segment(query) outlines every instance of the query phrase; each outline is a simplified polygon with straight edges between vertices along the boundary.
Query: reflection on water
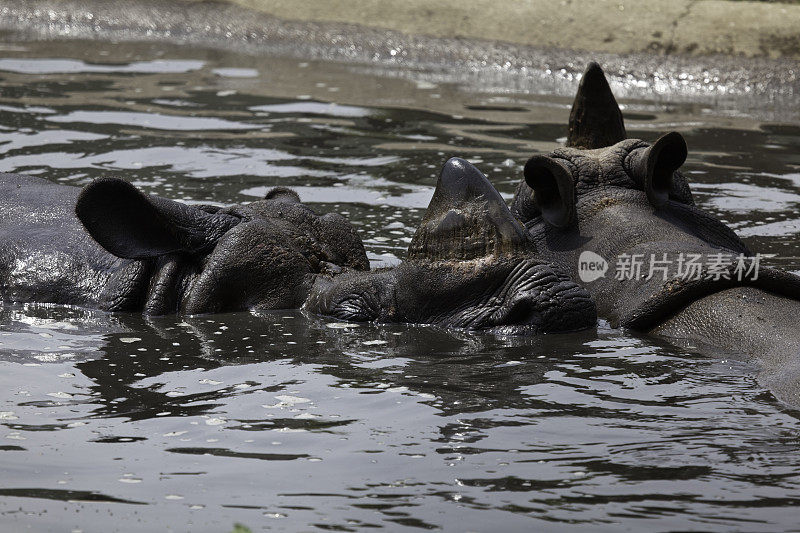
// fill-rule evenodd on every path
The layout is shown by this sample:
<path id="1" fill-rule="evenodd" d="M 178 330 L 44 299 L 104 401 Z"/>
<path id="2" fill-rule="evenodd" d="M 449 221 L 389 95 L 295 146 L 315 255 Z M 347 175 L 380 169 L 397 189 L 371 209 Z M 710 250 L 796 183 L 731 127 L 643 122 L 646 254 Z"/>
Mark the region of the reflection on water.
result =
<path id="1" fill-rule="evenodd" d="M 772 531 L 796 526 L 793 507 L 799 503 L 798 418 L 756 385 L 748 367 L 604 328 L 587 333 L 539 338 L 508 338 L 444 332 L 429 327 L 349 325 L 291 312 L 146 319 L 47 306 L 6 306 L 0 313 L 0 530 L 230 530 L 237 521 L 257 530 L 446 528 L 456 530 L 620 529 Z M 103 175 L 119 175 L 154 193 L 190 201 L 225 203 L 250 201 L 274 185 L 292 186 L 318 210 L 344 213 L 358 226 L 374 266 L 401 259 L 429 197 L 440 165 L 452 154 L 466 157 L 489 175 L 504 195 L 511 195 L 529 155 L 556 147 L 564 136 L 569 101 L 520 95 L 477 93 L 377 77 L 337 66 L 187 49 L 129 45 L 109 47 L 97 61 L 97 42 L 83 47 L 27 43 L 5 48 L 0 63 L 0 170 L 31 173 L 78 186 Z M 800 128 L 692 114 L 692 109 L 666 109 L 647 102 L 625 103 L 630 131 L 650 140 L 675 127 L 684 132 L 691 151 L 686 167 L 699 203 L 733 225 L 756 250 L 779 255 L 771 261 L 797 270 Z"/>
<path id="2" fill-rule="evenodd" d="M 200 69 L 204 66 L 204 61 L 166 60 L 136 61 L 123 64 L 89 64 L 83 61 L 71 59 L 33 58 L 1 58 L 0 63 L 0 71 L 28 74 L 63 74 L 86 73 L 138 73 L 142 74 L 149 73 L 159 74 L 174 73 L 183 73 Z"/>

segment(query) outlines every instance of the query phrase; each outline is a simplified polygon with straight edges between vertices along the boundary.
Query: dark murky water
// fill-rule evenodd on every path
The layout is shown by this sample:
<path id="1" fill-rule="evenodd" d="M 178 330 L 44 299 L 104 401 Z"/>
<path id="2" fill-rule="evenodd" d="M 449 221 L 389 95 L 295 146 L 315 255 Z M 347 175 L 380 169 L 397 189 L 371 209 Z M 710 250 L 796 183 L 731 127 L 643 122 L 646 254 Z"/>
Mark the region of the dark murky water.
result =
<path id="1" fill-rule="evenodd" d="M 345 325 L 293 312 L 148 319 L 61 308 L 5 306 L 0 313 L 0 524 L 2 531 L 229 531 L 237 521 L 255 530 L 433 529 L 487 531 L 554 530 L 798 530 L 795 507 L 800 501 L 800 419 L 756 384 L 748 366 L 607 329 L 581 334 L 527 339 L 451 333 L 425 327 Z M 431 195 L 439 166 L 451 155 L 464 156 L 481 168 L 504 194 L 510 195 L 530 154 L 556 147 L 564 135 L 569 100 L 519 93 L 484 93 L 465 86 L 432 84 L 423 72 L 390 78 L 368 68 L 155 45 L 17 42 L 0 44 L 0 171 L 30 173 L 78 186 L 102 175 L 119 175 L 156 194 L 193 201 L 228 203 L 252 200 L 274 185 L 292 186 L 319 211 L 342 212 L 357 224 L 374 265 L 398 262 Z M 797 271 L 800 183 L 800 126 L 759 123 L 726 110 L 625 101 L 630 134 L 652 139 L 671 128 L 684 132 L 692 152 L 686 166 L 700 204 L 732 224 L 755 250 L 778 255 L 770 261 Z"/>

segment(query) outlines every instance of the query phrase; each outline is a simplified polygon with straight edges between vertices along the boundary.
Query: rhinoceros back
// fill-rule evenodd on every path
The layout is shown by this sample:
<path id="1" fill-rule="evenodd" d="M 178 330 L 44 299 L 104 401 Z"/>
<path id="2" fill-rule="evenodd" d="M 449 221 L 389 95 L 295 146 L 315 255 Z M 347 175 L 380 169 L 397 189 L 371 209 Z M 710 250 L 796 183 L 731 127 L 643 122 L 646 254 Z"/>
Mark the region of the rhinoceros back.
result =
<path id="1" fill-rule="evenodd" d="M 148 265 L 142 262 L 120 259 L 103 250 L 87 233 L 74 214 L 75 202 L 80 189 L 76 187 L 56 184 L 37 177 L 13 174 L 0 174 L 0 299 L 5 302 L 41 302 L 83 306 L 111 310 L 131 310 L 139 304 L 147 275 Z"/>

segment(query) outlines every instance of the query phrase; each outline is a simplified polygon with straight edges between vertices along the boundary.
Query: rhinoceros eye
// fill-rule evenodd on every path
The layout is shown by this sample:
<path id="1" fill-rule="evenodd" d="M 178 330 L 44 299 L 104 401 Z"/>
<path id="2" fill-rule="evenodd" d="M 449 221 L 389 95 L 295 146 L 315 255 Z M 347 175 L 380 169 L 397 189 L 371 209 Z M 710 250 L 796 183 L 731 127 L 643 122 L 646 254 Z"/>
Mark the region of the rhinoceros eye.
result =
<path id="1" fill-rule="evenodd" d="M 346 297 L 341 300 L 335 305 L 331 311 L 331 315 L 339 319 L 358 322 L 368 322 L 376 319 L 377 317 L 367 298 L 362 295 L 354 294 Z"/>

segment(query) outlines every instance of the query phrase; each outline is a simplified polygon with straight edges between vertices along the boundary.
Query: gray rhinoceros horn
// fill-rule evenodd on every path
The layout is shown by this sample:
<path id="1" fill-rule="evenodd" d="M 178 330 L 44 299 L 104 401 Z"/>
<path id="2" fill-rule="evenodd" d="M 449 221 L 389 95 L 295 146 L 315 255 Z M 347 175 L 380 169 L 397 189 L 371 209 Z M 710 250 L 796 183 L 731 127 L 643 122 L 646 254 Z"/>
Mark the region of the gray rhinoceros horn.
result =
<path id="1" fill-rule="evenodd" d="M 581 80 L 571 111 L 569 119 L 569 128 L 566 146 L 587 149 L 595 149 L 610 146 L 627 138 L 621 111 L 612 93 L 601 67 L 596 62 L 591 62 L 587 67 Z"/>
<path id="2" fill-rule="evenodd" d="M 422 221 L 409 246 L 408 260 L 418 259 L 431 261 L 446 260 L 468 260 L 495 255 L 509 254 L 526 246 L 528 241 L 524 227 L 514 218 L 499 193 L 479 170 L 462 158 L 450 158 L 442 168 L 434 194 Z"/>

